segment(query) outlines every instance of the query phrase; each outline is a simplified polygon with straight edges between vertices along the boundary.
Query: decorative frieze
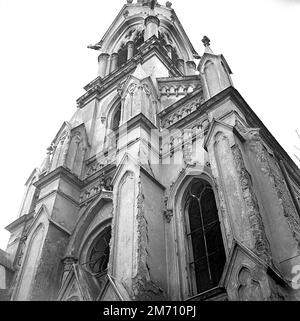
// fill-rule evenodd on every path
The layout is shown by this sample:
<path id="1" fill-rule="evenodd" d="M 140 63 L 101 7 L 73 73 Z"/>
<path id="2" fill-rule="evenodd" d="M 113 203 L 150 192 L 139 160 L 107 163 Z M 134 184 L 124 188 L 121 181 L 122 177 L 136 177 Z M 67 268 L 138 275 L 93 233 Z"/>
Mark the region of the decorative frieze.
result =
<path id="1" fill-rule="evenodd" d="M 87 166 L 86 169 L 85 179 L 102 170 L 107 166 L 112 164 L 115 163 L 116 159 L 116 152 L 112 152 L 107 155 L 105 155 L 101 156 Z"/>
<path id="2" fill-rule="evenodd" d="M 99 192 L 108 191 L 112 191 L 113 187 L 111 184 L 112 178 L 111 176 L 104 177 L 106 176 L 102 175 L 100 177 L 94 184 L 90 185 L 81 193 L 79 202 L 82 203 L 87 204 L 87 202 L 91 201 L 95 195 L 101 193 Z"/>
<path id="3" fill-rule="evenodd" d="M 197 110 L 204 101 L 204 97 L 197 97 L 197 98 L 182 105 L 166 115 L 167 116 L 163 116 L 161 121 L 161 125 L 163 128 L 167 128 L 180 120 L 184 118 L 192 113 Z"/>

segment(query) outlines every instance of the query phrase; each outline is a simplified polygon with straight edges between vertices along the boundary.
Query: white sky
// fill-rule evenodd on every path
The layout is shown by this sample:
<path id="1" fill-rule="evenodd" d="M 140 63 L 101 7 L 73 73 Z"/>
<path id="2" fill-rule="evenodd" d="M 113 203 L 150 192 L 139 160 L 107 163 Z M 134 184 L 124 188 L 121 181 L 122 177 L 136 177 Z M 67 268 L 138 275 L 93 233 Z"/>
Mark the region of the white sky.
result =
<path id="1" fill-rule="evenodd" d="M 88 44 L 98 42 L 104 34 L 125 2 L 125 0 L 102 1 L 98 0 L 0 0 L 0 59 L 1 117 L 0 136 L 2 140 L 0 163 L 1 178 L 0 193 L 1 208 L 0 217 L 0 248 L 6 249 L 9 234 L 3 228 L 17 218 L 18 212 L 23 195 L 25 182 L 35 167 L 40 165 L 48 147 L 64 120 L 69 120 L 76 109 L 76 99 L 84 93 L 83 87 L 97 76 L 97 52 L 86 48 Z M 300 146 L 295 130 L 300 128 L 299 120 L 300 112 L 300 35 L 300 0 L 184 0 L 173 0 L 173 6 L 184 28 L 195 48 L 201 56 L 203 49 L 201 38 L 206 34 L 211 40 L 211 47 L 215 53 L 223 53 L 233 72 L 233 82 L 237 89 L 270 131 L 291 156 L 296 152 L 295 145 Z"/>

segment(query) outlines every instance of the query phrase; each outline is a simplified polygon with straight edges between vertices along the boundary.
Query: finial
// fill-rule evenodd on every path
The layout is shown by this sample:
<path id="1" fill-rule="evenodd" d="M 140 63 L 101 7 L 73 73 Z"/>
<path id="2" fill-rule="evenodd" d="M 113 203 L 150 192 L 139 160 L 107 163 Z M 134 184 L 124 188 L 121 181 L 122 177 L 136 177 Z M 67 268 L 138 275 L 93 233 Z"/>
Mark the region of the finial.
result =
<path id="1" fill-rule="evenodd" d="M 166 3 L 166 7 L 171 8 L 172 4 L 170 1 L 167 1 Z"/>
<path id="2" fill-rule="evenodd" d="M 205 47 L 211 46 L 210 45 L 210 39 L 206 36 L 204 36 L 202 40 L 203 43 Z"/>
<path id="3" fill-rule="evenodd" d="M 94 45 L 88 45 L 87 48 L 96 50 L 100 50 L 102 47 L 103 40 L 102 42 L 102 40 L 100 41 Z"/>
<path id="4" fill-rule="evenodd" d="M 150 8 L 153 10 L 155 6 L 157 1 L 156 0 L 152 0 L 150 3 Z"/>
<path id="5" fill-rule="evenodd" d="M 51 144 L 47 149 L 47 155 L 53 154 L 51 153 L 54 151 L 53 144 Z"/>

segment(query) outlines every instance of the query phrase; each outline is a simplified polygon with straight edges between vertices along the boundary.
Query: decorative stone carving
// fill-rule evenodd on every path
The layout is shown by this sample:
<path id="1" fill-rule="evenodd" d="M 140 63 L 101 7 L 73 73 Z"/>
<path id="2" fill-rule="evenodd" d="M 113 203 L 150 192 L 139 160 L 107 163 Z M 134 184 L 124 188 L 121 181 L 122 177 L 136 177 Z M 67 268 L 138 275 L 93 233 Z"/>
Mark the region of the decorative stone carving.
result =
<path id="1" fill-rule="evenodd" d="M 248 214 L 250 226 L 252 230 L 253 237 L 255 242 L 254 252 L 267 263 L 271 263 L 271 254 L 270 245 L 266 236 L 264 227 L 263 223 L 259 209 L 258 202 L 255 194 L 253 188 L 250 174 L 245 167 L 242 154 L 240 149 L 237 145 L 233 145 L 232 150 L 233 156 L 240 183 L 243 197 L 245 202 Z"/>
<path id="2" fill-rule="evenodd" d="M 192 162 L 193 145 L 192 140 L 192 132 L 190 132 L 186 134 L 188 135 L 184 135 L 187 133 L 183 133 L 183 159 L 185 164 L 191 164 Z M 185 136 L 187 137 L 184 137 Z"/>
<path id="3" fill-rule="evenodd" d="M 206 36 L 204 36 L 202 40 L 203 43 L 205 47 L 211 46 L 210 45 L 210 39 Z"/>
<path id="4" fill-rule="evenodd" d="M 25 251 L 26 245 L 27 236 L 25 233 L 20 239 L 19 251 L 18 256 L 16 262 L 17 269 L 18 268 L 20 268 L 22 263 L 22 259 Z"/>
<path id="5" fill-rule="evenodd" d="M 99 193 L 104 191 L 105 192 L 112 191 L 113 187 L 111 184 L 112 179 L 111 176 L 106 176 L 102 174 L 97 181 L 97 182 L 92 185 L 89 186 L 81 193 L 80 198 L 80 202 L 84 202 L 92 200 L 93 196 L 94 196 Z"/>
<path id="6" fill-rule="evenodd" d="M 114 163 L 116 158 L 116 154 L 115 152 L 111 152 L 107 154 L 109 155 L 104 156 L 106 155 L 101 156 L 87 166 L 86 171 L 85 178 L 87 178 L 103 169 L 107 166 Z"/>
<path id="7" fill-rule="evenodd" d="M 167 192 L 166 195 L 164 199 L 164 204 L 165 208 L 163 212 L 164 217 L 168 224 L 169 223 L 170 223 L 173 216 L 173 209 L 168 209 L 167 205 L 169 197 L 169 195 Z"/>
<path id="8" fill-rule="evenodd" d="M 168 209 L 164 211 L 164 215 L 167 222 L 168 223 L 170 223 L 173 216 L 173 211 L 172 209 Z"/>
<path id="9" fill-rule="evenodd" d="M 194 100 L 190 101 L 182 106 L 179 107 L 174 110 L 167 115 L 162 117 L 161 125 L 163 128 L 167 128 L 172 125 L 174 124 L 183 118 L 194 112 L 201 104 L 204 100 L 204 98 L 203 97 L 199 97 Z"/>
<path id="10" fill-rule="evenodd" d="M 164 300 L 163 290 L 157 286 L 151 279 L 149 268 L 147 263 L 148 251 L 148 223 L 145 217 L 144 208 L 144 201 L 145 197 L 143 193 L 140 178 L 138 184 L 137 207 L 137 214 L 136 218 L 137 222 L 137 230 L 138 238 L 137 242 L 138 246 L 137 253 L 137 272 L 135 277 L 133 278 L 132 282 L 133 300 Z"/>
<path id="11" fill-rule="evenodd" d="M 77 259 L 73 257 L 67 257 L 62 260 L 62 261 L 64 269 L 64 272 L 68 272 L 72 270 L 72 266 L 77 263 Z"/>
<path id="12" fill-rule="evenodd" d="M 255 279 L 254 278 L 251 272 L 248 268 L 244 267 L 242 267 L 239 272 L 238 275 L 238 296 L 239 300 L 244 301 L 262 301 L 264 300 L 262 291 L 260 283 Z"/>
<path id="13" fill-rule="evenodd" d="M 259 133 L 260 128 L 246 128 L 237 120 L 235 128 L 245 140 L 249 149 L 256 155 L 256 159 L 260 164 L 262 172 L 269 177 L 276 192 L 280 203 L 283 209 L 285 217 L 292 233 L 294 238 L 298 245 L 298 249 L 300 252 L 300 220 L 298 216 L 287 187 L 284 178 L 278 165 L 275 160 L 271 158 L 266 148 L 263 143 Z"/>

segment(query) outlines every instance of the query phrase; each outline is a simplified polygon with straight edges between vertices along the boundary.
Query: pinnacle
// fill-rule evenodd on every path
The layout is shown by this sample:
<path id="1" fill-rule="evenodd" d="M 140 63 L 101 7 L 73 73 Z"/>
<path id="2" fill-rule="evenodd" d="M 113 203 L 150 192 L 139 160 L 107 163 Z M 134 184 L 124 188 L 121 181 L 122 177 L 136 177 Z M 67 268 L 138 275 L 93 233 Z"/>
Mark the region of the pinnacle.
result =
<path id="1" fill-rule="evenodd" d="M 205 53 L 208 53 L 213 54 L 213 52 L 210 47 L 210 39 L 206 36 L 204 36 L 202 40 L 203 44 L 205 48 Z"/>

